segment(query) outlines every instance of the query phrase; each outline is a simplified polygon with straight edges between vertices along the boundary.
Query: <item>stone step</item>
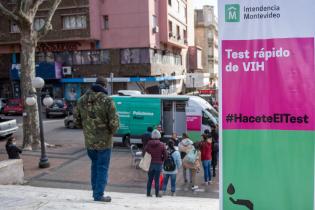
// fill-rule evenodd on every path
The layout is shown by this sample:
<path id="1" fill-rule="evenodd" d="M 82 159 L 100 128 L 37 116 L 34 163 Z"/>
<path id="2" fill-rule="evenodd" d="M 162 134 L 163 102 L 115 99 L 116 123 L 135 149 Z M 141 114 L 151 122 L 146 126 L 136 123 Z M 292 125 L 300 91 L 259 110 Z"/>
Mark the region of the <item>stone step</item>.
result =
<path id="1" fill-rule="evenodd" d="M 203 198 L 181 197 L 164 196 L 161 198 L 151 197 L 147 198 L 144 194 L 135 194 L 125 193 L 109 192 L 105 195 L 109 195 L 113 198 L 111 203 L 102 203 L 93 201 L 91 197 L 91 191 L 77 190 L 38 187 L 15 185 L 0 185 L 0 198 L 1 202 L 0 209 L 13 210 L 31 210 L 35 209 L 46 210 L 69 210 L 73 209 L 78 210 L 89 209 L 102 210 L 100 209 L 121 210 L 129 209 L 146 210 L 214 210 L 219 210 L 219 199 Z"/>

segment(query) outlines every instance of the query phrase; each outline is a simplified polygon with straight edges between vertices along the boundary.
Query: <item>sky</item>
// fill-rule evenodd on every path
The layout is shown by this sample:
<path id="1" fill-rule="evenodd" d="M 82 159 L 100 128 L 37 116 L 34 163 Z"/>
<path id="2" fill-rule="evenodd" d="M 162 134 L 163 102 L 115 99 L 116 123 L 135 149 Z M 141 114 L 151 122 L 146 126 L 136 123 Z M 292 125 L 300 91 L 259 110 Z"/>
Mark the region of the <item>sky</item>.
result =
<path id="1" fill-rule="evenodd" d="M 203 5 L 211 5 L 215 6 L 215 10 L 217 10 L 217 1 L 219 0 L 193 0 L 195 8 L 195 9 L 199 9 L 202 8 Z M 216 13 L 217 15 L 217 12 Z"/>

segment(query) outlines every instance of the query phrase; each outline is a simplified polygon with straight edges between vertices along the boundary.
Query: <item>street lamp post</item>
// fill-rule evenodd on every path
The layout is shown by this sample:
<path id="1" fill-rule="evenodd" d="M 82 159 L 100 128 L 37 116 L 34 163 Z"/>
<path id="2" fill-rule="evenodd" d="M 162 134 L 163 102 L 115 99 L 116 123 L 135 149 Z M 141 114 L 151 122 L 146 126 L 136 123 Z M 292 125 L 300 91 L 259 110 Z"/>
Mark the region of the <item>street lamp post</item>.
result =
<path id="1" fill-rule="evenodd" d="M 34 89 L 35 87 L 38 108 L 40 132 L 41 153 L 41 155 L 39 163 L 39 168 L 46 168 L 50 166 L 47 155 L 46 154 L 46 150 L 44 137 L 44 133 L 42 117 L 42 112 L 41 95 L 41 91 L 45 84 L 44 80 L 40 77 L 36 77 L 33 81 L 32 79 L 32 85 Z M 43 102 L 45 106 L 51 106 L 53 103 L 53 99 L 49 96 L 48 95 L 44 98 Z M 35 105 L 36 101 L 33 94 L 33 96 L 27 97 L 26 102 L 27 105 L 31 106 Z"/>

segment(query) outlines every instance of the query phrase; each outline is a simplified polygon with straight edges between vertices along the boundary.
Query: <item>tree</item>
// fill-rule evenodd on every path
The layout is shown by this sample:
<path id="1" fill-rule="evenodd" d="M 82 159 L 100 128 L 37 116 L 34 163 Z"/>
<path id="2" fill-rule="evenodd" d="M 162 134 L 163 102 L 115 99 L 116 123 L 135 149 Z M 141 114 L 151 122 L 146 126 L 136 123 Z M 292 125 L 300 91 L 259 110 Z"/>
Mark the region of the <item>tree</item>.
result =
<path id="1" fill-rule="evenodd" d="M 50 6 L 43 27 L 37 31 L 33 26 L 36 14 L 39 8 L 45 0 L 17 0 L 14 9 L 7 9 L 1 2 L 0 5 L 0 14 L 15 22 L 20 30 L 21 59 L 21 71 L 20 78 L 22 97 L 26 114 L 23 115 L 23 148 L 28 149 L 33 149 L 38 147 L 40 142 L 39 135 L 39 120 L 37 105 L 31 107 L 26 105 L 25 100 L 28 95 L 32 92 L 34 92 L 31 82 L 35 75 L 35 51 L 39 40 L 47 34 L 52 28 L 51 21 L 54 14 L 61 1 L 62 0 L 49 0 L 48 2 Z"/>

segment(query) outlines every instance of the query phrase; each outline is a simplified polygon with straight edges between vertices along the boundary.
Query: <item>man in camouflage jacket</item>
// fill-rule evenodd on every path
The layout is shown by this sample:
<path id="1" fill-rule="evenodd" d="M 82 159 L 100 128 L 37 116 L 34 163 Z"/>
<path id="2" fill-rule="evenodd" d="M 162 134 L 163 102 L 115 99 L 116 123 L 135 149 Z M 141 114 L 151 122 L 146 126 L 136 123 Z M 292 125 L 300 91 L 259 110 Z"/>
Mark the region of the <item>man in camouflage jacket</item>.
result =
<path id="1" fill-rule="evenodd" d="M 93 193 L 93 197 L 95 201 L 110 202 L 112 197 L 108 196 L 103 197 L 108 178 L 108 172 L 111 154 L 112 145 L 113 145 L 112 137 L 119 126 L 119 120 L 114 103 L 111 98 L 107 96 L 106 86 L 107 82 L 104 77 L 98 77 L 95 84 L 79 99 L 74 114 L 74 119 L 76 126 L 83 129 L 88 156 L 91 160 L 91 181 Z"/>

